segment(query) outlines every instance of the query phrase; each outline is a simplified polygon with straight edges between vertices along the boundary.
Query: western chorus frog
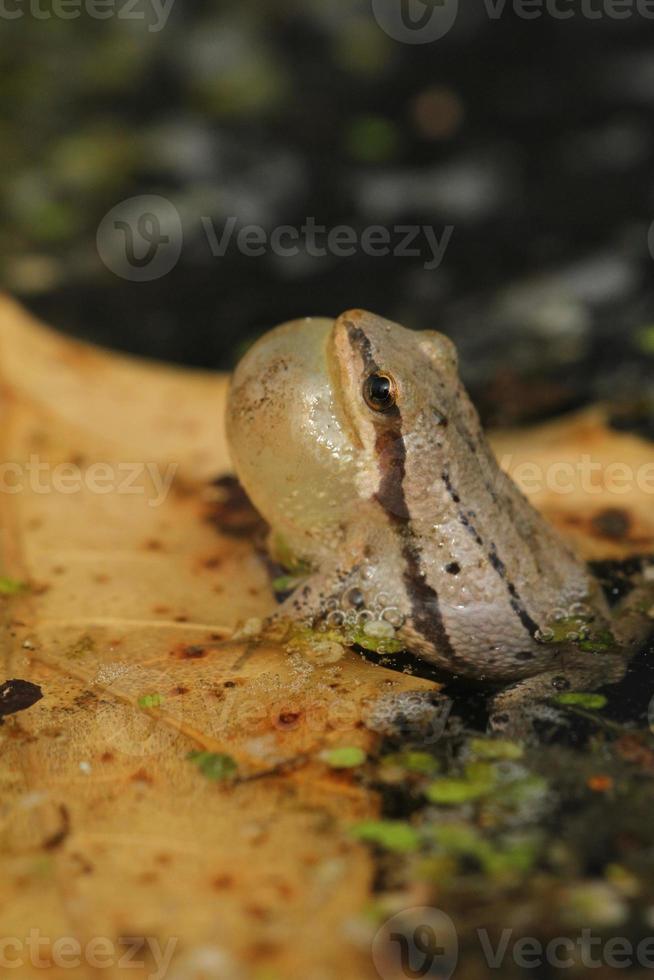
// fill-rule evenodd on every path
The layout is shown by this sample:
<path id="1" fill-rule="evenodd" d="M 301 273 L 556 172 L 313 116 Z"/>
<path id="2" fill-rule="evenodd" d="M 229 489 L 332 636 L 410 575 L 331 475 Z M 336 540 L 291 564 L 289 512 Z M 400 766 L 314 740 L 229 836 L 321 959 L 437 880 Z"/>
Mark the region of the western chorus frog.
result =
<path id="1" fill-rule="evenodd" d="M 457 373 L 457 354 L 451 341 L 435 331 L 414 332 L 368 312 L 352 310 L 335 319 L 302 319 L 279 326 L 258 340 L 236 368 L 228 405 L 228 435 L 236 472 L 253 503 L 271 527 L 272 550 L 306 576 L 274 616 L 314 630 L 324 629 L 379 652 L 409 651 L 451 674 L 510 685 L 494 699 L 494 727 L 501 728 L 516 705 L 566 689 L 585 689 L 619 678 L 625 669 L 624 648 L 634 641 L 632 615 L 624 615 L 619 629 L 593 576 L 499 467 Z"/>

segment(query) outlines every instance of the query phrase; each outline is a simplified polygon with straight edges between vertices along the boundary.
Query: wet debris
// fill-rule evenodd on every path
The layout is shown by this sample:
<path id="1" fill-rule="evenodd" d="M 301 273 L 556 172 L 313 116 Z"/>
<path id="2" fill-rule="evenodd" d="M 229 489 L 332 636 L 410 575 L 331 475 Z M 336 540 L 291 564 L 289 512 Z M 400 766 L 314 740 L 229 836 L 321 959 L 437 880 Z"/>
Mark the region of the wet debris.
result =
<path id="1" fill-rule="evenodd" d="M 205 511 L 205 520 L 216 528 L 220 533 L 237 537 L 260 537 L 266 534 L 267 525 L 253 506 L 241 485 L 235 476 L 227 474 L 216 478 L 210 484 Z"/>
<path id="2" fill-rule="evenodd" d="M 43 698 L 43 693 L 40 687 L 34 683 L 18 679 L 11 679 L 0 685 L 0 725 L 4 717 L 27 709 Z"/>
<path id="3" fill-rule="evenodd" d="M 610 605 L 614 605 L 632 591 L 639 576 L 646 574 L 646 570 L 653 560 L 650 556 L 641 555 L 622 560 L 618 559 L 609 559 L 589 563 L 592 572 L 601 585 Z"/>
<path id="4" fill-rule="evenodd" d="M 60 823 L 59 828 L 52 834 L 43 841 L 42 846 L 44 850 L 49 851 L 56 850 L 61 846 L 70 834 L 71 826 L 70 814 L 68 809 L 63 803 L 58 808 Z"/>

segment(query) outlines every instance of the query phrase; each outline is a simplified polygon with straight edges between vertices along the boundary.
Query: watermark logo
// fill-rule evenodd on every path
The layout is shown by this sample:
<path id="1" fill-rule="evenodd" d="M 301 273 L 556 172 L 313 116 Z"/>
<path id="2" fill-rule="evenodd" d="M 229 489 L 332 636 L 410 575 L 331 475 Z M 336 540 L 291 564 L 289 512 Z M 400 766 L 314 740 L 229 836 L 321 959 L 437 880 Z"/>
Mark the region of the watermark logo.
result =
<path id="1" fill-rule="evenodd" d="M 491 931 L 481 927 L 466 935 L 466 946 L 473 942 L 483 958 L 490 975 L 504 976 L 507 967 L 533 971 L 545 968 L 547 972 L 570 970 L 577 976 L 580 969 L 624 969 L 636 967 L 649 970 L 654 969 L 654 937 L 645 935 L 636 943 L 622 936 L 606 937 L 594 934 L 592 928 L 583 926 L 576 935 L 555 935 L 547 940 L 533 936 L 520 934 L 510 927 Z M 372 960 L 381 980 L 423 980 L 449 980 L 456 968 L 459 958 L 459 940 L 454 922 L 444 911 L 432 907 L 416 907 L 401 911 L 387 920 L 376 933 L 371 946 Z M 601 881 L 585 885 L 586 895 L 607 900 L 613 899 L 610 887 Z"/>
<path id="2" fill-rule="evenodd" d="M 387 35 L 397 41 L 409 44 L 422 44 L 434 42 L 448 33 L 454 24 L 458 13 L 458 0 L 372 0 L 373 13 L 378 24 Z"/>
<path id="3" fill-rule="evenodd" d="M 423 980 L 450 980 L 458 961 L 458 937 L 453 921 L 445 912 L 433 907 L 415 907 L 398 913 L 386 921 L 377 932 L 372 942 L 372 960 L 381 980 Z"/>
<path id="4" fill-rule="evenodd" d="M 121 278 L 135 282 L 145 282 L 161 278 L 173 269 L 180 257 L 183 241 L 182 223 L 178 212 L 172 202 L 159 195 L 141 195 L 124 200 L 111 209 L 103 218 L 98 228 L 96 239 L 97 250 L 101 259 L 108 269 Z"/>
<path id="5" fill-rule="evenodd" d="M 278 225 L 270 229 L 258 224 L 244 224 L 233 214 L 219 224 L 212 217 L 204 215 L 198 217 L 196 229 L 190 233 L 204 238 L 212 259 L 220 260 L 231 250 L 249 258 L 271 256 L 284 261 L 305 257 L 312 259 L 344 259 L 360 254 L 370 257 L 393 257 L 420 260 L 425 271 L 434 271 L 440 267 L 454 231 L 453 224 L 438 228 L 428 225 L 409 224 L 352 226 L 344 224 L 329 226 L 319 223 L 314 216 L 307 216 L 300 225 Z M 120 202 L 102 218 L 97 234 L 97 247 L 100 258 L 111 271 L 123 279 L 142 282 L 161 278 L 173 269 L 180 257 L 183 241 L 182 225 L 178 211 L 172 202 L 158 195 L 143 195 Z"/>

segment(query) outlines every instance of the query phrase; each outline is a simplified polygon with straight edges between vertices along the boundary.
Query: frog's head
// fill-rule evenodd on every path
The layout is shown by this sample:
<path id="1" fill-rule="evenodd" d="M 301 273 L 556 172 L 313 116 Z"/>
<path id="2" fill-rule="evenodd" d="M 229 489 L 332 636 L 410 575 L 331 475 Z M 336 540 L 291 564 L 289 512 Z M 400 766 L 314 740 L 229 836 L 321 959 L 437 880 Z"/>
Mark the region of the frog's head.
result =
<path id="1" fill-rule="evenodd" d="M 460 391 L 455 350 L 449 339 L 435 332 L 414 332 L 369 313 L 354 309 L 335 319 L 308 319 L 293 321 L 264 334 L 245 354 L 234 375 L 227 412 L 228 437 L 236 472 L 257 509 L 295 551 L 311 557 L 312 546 L 333 548 L 336 535 L 349 525 L 364 501 L 378 500 L 399 518 L 405 516 L 402 489 L 408 452 L 423 462 L 417 465 L 434 481 L 433 450 L 442 445 L 450 413 L 455 410 Z M 423 479 L 417 471 L 411 479 Z M 418 494 L 429 491 L 425 485 Z"/>

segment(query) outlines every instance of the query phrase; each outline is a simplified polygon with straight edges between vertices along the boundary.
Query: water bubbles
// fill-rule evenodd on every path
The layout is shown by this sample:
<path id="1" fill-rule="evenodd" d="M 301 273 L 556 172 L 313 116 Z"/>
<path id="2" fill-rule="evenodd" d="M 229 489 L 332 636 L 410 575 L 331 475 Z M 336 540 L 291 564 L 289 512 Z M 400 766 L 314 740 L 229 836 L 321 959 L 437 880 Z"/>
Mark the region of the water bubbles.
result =
<path id="1" fill-rule="evenodd" d="M 391 654 L 398 651 L 400 647 L 396 633 L 405 623 L 406 616 L 402 613 L 398 599 L 393 600 L 388 593 L 369 590 L 363 580 L 366 566 L 359 569 L 356 577 L 352 576 L 343 583 L 341 590 L 325 598 L 323 605 L 323 614 L 314 626 L 315 632 L 323 635 L 320 640 L 334 640 L 347 646 L 358 645 L 381 654 Z"/>
<path id="2" fill-rule="evenodd" d="M 351 588 L 345 593 L 344 598 L 347 603 L 355 608 L 360 609 L 365 605 L 365 597 L 361 589 L 355 586 Z"/>
<path id="3" fill-rule="evenodd" d="M 586 604 L 582 602 L 576 602 L 571 604 L 569 611 L 569 615 L 574 618 L 589 620 L 593 618 L 593 613 L 591 608 Z"/>
<path id="4" fill-rule="evenodd" d="M 577 624 L 581 625 L 580 621 L 583 622 L 592 621 L 594 617 L 594 613 L 591 607 L 587 604 L 583 602 L 572 602 L 568 608 L 563 607 L 559 607 L 552 609 L 548 616 L 548 622 L 553 623 L 560 623 L 568 621 L 574 621 L 576 629 Z"/>
<path id="5" fill-rule="evenodd" d="M 434 743 L 443 734 L 452 705 L 452 701 L 433 692 L 407 691 L 384 696 L 369 707 L 364 718 L 364 723 L 368 729 L 387 736 L 409 738 L 414 741 L 426 744 Z"/>
<path id="6" fill-rule="evenodd" d="M 401 627 L 405 621 L 405 617 L 401 612 L 397 606 L 388 606 L 383 609 L 381 615 L 383 620 L 390 624 L 393 628 L 397 629 Z"/>
<path id="7" fill-rule="evenodd" d="M 584 602 L 576 601 L 570 603 L 569 608 L 557 607 L 552 609 L 547 618 L 548 625 L 537 632 L 536 639 L 542 642 L 563 642 L 576 643 L 590 639 L 592 635 L 591 630 L 588 624 L 594 620 L 595 614 L 591 606 Z"/>

